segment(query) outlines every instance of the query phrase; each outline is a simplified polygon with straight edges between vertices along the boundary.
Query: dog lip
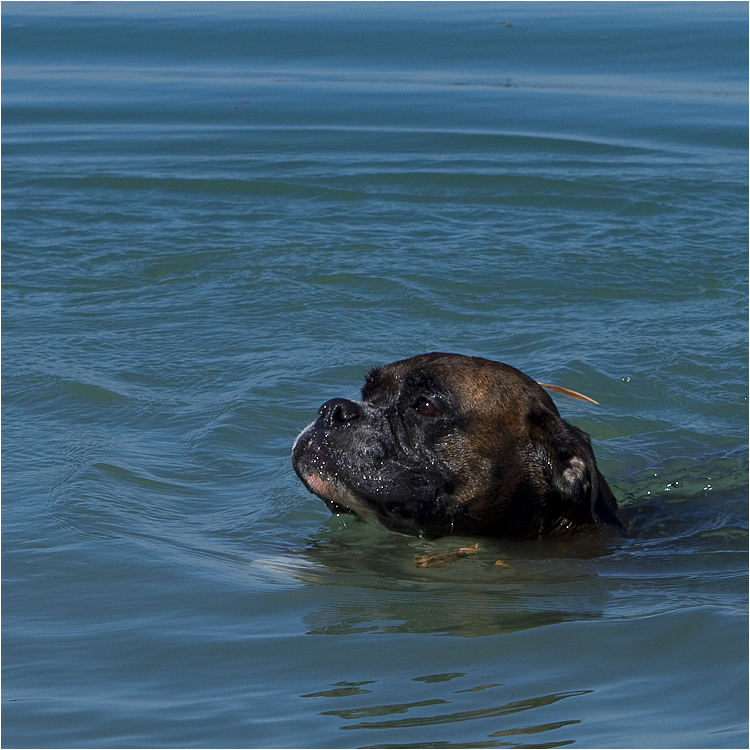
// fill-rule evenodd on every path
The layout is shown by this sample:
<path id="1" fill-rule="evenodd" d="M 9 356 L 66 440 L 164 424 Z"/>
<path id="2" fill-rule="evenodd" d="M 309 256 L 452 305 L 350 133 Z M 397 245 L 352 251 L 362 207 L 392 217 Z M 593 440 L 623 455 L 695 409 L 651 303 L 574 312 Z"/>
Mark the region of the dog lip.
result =
<path id="1" fill-rule="evenodd" d="M 293 454 L 293 464 L 296 472 L 308 491 L 324 500 L 336 501 L 345 504 L 338 499 L 342 493 L 335 478 L 327 465 L 327 455 L 321 439 L 321 434 L 312 425 L 296 439 Z"/>
<path id="2" fill-rule="evenodd" d="M 295 471 L 308 491 L 323 500 L 333 513 L 351 513 L 362 518 L 375 526 L 382 526 L 378 513 L 368 502 L 359 497 L 356 491 L 347 487 L 345 483 L 338 477 L 337 469 L 329 464 L 325 441 L 325 432 L 321 433 L 312 425 L 304 432 L 296 440 L 293 455 L 293 463 Z"/>
<path id="3" fill-rule="evenodd" d="M 303 478 L 307 487 L 310 492 L 319 496 L 325 499 L 334 499 L 336 492 L 335 483 L 325 479 L 318 474 L 313 472 L 307 472 Z"/>
<path id="4" fill-rule="evenodd" d="M 335 479 L 326 479 L 319 470 L 307 468 L 298 472 L 299 476 L 307 490 L 312 494 L 327 502 L 333 502 L 348 509 L 348 502 L 344 496 L 345 494 L 338 485 Z"/>
<path id="5" fill-rule="evenodd" d="M 322 451 L 316 432 L 310 426 L 298 436 L 294 446 L 294 452 L 302 451 L 315 454 L 317 456 L 321 455 Z"/>
<path id="6" fill-rule="evenodd" d="M 301 475 L 303 483 L 310 492 L 323 500 L 331 511 L 336 514 L 351 513 L 364 518 L 376 526 L 380 525 L 377 514 L 365 504 L 358 502 L 356 497 L 334 479 L 326 479 L 318 473 L 309 471 Z"/>

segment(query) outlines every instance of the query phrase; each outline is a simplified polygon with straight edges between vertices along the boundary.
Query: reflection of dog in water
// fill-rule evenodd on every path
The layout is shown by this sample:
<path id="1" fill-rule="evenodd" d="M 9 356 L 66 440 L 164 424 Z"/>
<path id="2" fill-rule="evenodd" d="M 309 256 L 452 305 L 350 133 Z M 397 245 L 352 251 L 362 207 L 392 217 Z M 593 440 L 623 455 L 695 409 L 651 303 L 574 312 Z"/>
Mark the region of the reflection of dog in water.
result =
<path id="1" fill-rule="evenodd" d="M 292 464 L 307 489 L 322 499 L 333 513 L 352 513 L 379 526 L 399 532 L 433 538 L 449 534 L 526 538 L 595 527 L 608 536 L 625 536 L 625 530 L 618 517 L 616 499 L 598 470 L 588 435 L 562 419 L 550 397 L 539 384 L 512 366 L 479 358 L 431 352 L 378 368 L 368 374 L 360 402 L 337 397 L 321 405 L 318 419 L 306 428 L 294 445 Z"/>

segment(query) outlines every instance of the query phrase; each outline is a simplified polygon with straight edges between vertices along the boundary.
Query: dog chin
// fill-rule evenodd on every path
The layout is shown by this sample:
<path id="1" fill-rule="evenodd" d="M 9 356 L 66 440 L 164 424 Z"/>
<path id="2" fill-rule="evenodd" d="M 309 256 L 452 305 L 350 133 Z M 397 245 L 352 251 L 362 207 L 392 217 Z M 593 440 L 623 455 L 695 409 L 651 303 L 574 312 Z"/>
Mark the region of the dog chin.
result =
<path id="1" fill-rule="evenodd" d="M 313 473 L 309 473 L 304 475 L 303 480 L 309 490 L 314 494 L 324 500 L 346 507 L 345 497 L 348 493 L 339 488 L 335 482 L 324 479 L 320 475 Z"/>
<path id="2" fill-rule="evenodd" d="M 304 483 L 310 492 L 321 498 L 326 504 L 331 512 L 338 515 L 344 513 L 351 513 L 379 528 L 385 528 L 377 514 L 355 494 L 336 480 L 328 480 L 315 473 L 305 473 L 302 477 Z"/>

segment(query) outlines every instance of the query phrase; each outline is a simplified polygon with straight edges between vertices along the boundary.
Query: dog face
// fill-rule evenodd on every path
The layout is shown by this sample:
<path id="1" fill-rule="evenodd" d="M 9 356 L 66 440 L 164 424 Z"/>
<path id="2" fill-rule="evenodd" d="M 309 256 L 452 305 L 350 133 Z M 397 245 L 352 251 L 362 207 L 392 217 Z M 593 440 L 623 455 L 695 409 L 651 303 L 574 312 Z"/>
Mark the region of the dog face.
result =
<path id="1" fill-rule="evenodd" d="M 449 534 L 528 538 L 597 525 L 605 534 L 623 536 L 625 530 L 618 518 L 616 500 L 598 470 L 587 434 L 563 421 L 548 394 L 534 380 L 507 364 L 453 354 L 429 353 L 371 370 L 362 391 L 362 401 L 334 398 L 321 405 L 318 419 L 306 428 L 293 445 L 293 467 L 308 490 L 322 499 L 333 513 L 349 512 L 379 526 L 403 533 L 433 538 Z"/>

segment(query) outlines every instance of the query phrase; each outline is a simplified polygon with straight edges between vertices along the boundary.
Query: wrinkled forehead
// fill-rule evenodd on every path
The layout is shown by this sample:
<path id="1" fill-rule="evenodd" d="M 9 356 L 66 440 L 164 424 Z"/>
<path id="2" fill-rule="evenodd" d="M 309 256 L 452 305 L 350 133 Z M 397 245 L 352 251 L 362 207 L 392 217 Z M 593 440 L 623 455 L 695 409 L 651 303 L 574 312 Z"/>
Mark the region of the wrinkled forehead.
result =
<path id="1" fill-rule="evenodd" d="M 466 408 L 481 409 L 485 406 L 493 409 L 510 408 L 516 405 L 522 408 L 531 400 L 554 406 L 545 391 L 532 379 L 509 365 L 480 358 L 451 354 L 429 353 L 376 368 L 369 373 L 362 391 L 362 399 L 379 403 L 385 403 L 397 399 L 402 392 L 421 389 L 430 390 L 452 396 Z"/>

